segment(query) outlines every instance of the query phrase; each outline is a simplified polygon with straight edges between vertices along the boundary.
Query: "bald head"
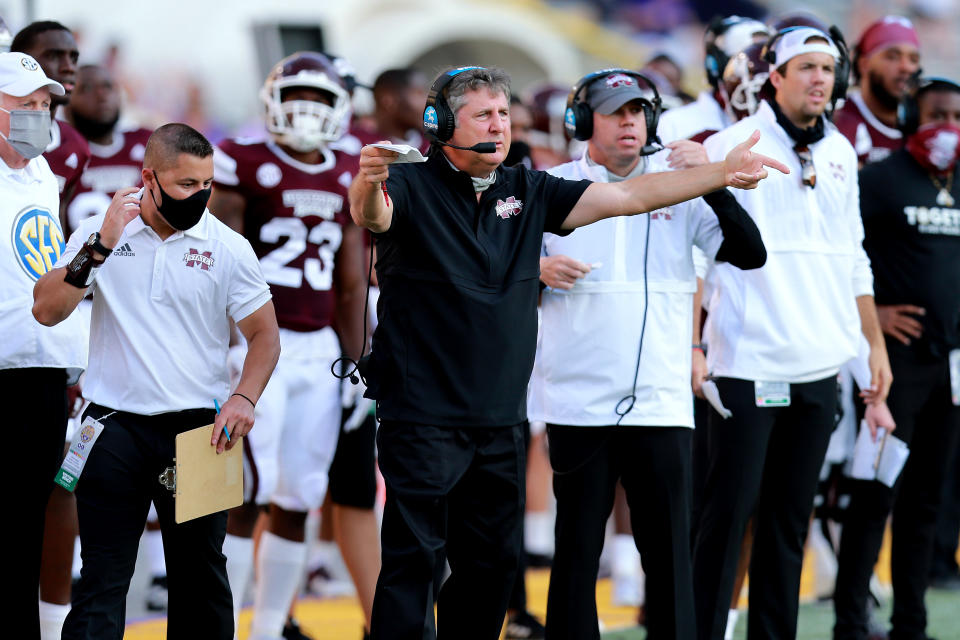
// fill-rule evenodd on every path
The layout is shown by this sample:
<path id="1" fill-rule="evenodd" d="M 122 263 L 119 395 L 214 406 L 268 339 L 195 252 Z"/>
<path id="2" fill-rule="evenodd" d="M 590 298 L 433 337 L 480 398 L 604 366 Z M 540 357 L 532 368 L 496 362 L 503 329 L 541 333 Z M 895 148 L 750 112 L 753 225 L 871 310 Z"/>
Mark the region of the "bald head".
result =
<path id="1" fill-rule="evenodd" d="M 213 148 L 210 142 L 200 133 L 188 125 L 180 123 L 169 123 L 158 128 L 153 132 L 147 142 L 144 159 L 144 168 L 161 172 L 172 168 L 176 165 L 181 154 L 186 154 L 200 158 L 207 158 L 213 154 Z"/>

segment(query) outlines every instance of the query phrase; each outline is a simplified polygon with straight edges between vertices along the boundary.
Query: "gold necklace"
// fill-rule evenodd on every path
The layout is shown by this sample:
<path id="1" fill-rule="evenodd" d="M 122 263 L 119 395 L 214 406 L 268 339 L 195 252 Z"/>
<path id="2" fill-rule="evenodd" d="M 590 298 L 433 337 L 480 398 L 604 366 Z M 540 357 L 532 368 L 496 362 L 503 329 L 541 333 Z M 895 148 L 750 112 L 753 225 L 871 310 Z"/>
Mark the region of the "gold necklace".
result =
<path id="1" fill-rule="evenodd" d="M 939 190 L 936 200 L 937 205 L 947 207 L 952 207 L 955 205 L 955 201 L 950 192 L 952 188 L 953 176 L 953 171 L 947 176 L 945 184 L 941 184 L 939 180 L 932 173 L 928 174 L 935 187 Z"/>

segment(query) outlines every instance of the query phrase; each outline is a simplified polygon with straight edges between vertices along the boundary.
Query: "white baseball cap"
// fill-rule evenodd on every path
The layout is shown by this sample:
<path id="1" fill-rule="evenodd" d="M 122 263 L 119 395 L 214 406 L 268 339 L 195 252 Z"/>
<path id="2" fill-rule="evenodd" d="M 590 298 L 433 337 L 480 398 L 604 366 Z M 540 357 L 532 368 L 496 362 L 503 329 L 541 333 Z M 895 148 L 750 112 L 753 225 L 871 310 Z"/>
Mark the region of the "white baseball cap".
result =
<path id="1" fill-rule="evenodd" d="M 780 33 L 784 34 L 776 38 L 773 49 L 774 56 L 773 64 L 776 68 L 787 63 L 791 58 L 808 53 L 826 53 L 836 60 L 840 60 L 840 53 L 833 41 L 826 33 L 811 27 L 793 27 Z M 818 38 L 827 42 L 819 41 L 807 42 L 813 38 Z"/>
<path id="2" fill-rule="evenodd" d="M 59 83 L 48 78 L 39 64 L 32 56 L 19 52 L 0 53 L 0 93 L 18 97 L 24 97 L 43 87 L 47 87 L 51 93 L 60 96 L 65 95 L 64 87 Z"/>

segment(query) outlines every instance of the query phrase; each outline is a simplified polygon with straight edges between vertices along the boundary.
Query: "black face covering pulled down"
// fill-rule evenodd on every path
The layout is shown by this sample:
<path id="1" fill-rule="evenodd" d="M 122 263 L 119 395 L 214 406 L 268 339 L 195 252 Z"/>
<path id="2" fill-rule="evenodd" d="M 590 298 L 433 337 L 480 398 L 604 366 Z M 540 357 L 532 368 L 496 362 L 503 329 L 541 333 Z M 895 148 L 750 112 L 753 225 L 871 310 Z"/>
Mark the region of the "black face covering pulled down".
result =
<path id="1" fill-rule="evenodd" d="M 161 195 L 161 200 L 159 204 L 151 189 L 151 196 L 160 214 L 171 227 L 181 231 L 189 229 L 198 223 L 203 214 L 212 191 L 212 187 L 198 191 L 185 199 L 176 199 L 167 194 L 160 184 L 155 169 L 153 174 Z"/>
<path id="2" fill-rule="evenodd" d="M 799 146 L 807 146 L 821 140 L 825 135 L 825 126 L 823 116 L 819 116 L 813 126 L 805 128 L 801 128 L 797 126 L 784 114 L 775 100 L 771 99 L 768 102 L 775 114 L 778 123 L 795 143 Z"/>

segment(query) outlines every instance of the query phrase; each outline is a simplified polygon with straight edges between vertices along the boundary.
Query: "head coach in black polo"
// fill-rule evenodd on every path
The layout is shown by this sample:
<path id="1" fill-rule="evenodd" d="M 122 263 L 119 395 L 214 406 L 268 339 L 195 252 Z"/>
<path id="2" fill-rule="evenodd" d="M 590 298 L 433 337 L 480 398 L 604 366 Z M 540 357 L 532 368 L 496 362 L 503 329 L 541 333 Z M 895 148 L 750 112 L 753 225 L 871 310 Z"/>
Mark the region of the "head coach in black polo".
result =
<path id="1" fill-rule="evenodd" d="M 445 554 L 453 571 L 439 593 L 437 627 L 444 639 L 498 638 L 517 564 L 524 498 L 523 424 L 526 420 L 526 390 L 534 359 L 540 247 L 544 231 L 561 234 L 603 218 L 647 212 L 726 187 L 752 188 L 767 175 L 765 166 L 788 172 L 782 163 L 751 152 L 757 132 L 720 162 L 688 170 L 644 176 L 611 184 L 564 180 L 518 166 L 504 169 L 501 165 L 510 148 L 509 75 L 496 68 L 463 67 L 443 72 L 432 85 L 424 115 L 424 128 L 435 144 L 427 162 L 387 168 L 398 154 L 369 145 L 362 149 L 359 172 L 349 191 L 353 220 L 374 232 L 378 255 L 377 272 L 381 288 L 372 354 L 364 373 L 382 423 L 378 434 L 379 462 L 388 489 L 382 529 L 382 566 L 374 601 L 371 638 L 415 640 L 434 638 L 434 577 Z M 565 116 L 576 120 L 576 109 Z"/>

